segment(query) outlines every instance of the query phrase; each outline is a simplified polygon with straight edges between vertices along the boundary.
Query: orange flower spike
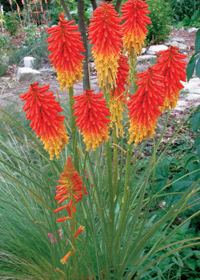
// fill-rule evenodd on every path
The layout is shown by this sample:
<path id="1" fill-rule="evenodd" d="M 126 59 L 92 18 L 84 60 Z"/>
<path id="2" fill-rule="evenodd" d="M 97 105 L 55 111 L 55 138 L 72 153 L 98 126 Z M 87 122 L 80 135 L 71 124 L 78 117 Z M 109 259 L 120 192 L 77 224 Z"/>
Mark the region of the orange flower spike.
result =
<path id="1" fill-rule="evenodd" d="M 67 260 L 70 256 L 71 255 L 71 251 L 69 251 L 65 256 L 62 260 L 61 258 L 61 263 L 64 264 L 65 264 Z"/>
<path id="2" fill-rule="evenodd" d="M 84 56 L 79 52 L 85 52 L 79 31 L 75 31 L 79 29 L 78 25 L 72 25 L 75 21 L 70 22 L 65 20 L 63 12 L 59 17 L 59 22 L 57 26 L 49 28 L 47 28 L 47 32 L 51 36 L 46 40 L 49 45 L 47 50 L 51 52 L 49 56 L 51 62 L 53 67 L 55 67 L 55 72 L 57 72 L 57 79 L 60 84 L 60 90 L 66 89 L 67 91 L 71 87 L 77 82 L 82 80 L 82 61 L 84 60 Z"/>
<path id="3" fill-rule="evenodd" d="M 147 137 L 150 138 L 154 135 L 158 116 L 161 114 L 161 110 L 159 109 L 163 104 L 164 98 L 163 93 L 164 89 L 163 78 L 162 76 L 155 73 L 152 68 L 148 68 L 148 70 L 144 72 L 137 74 L 139 80 L 137 83 L 138 88 L 135 94 L 131 96 L 131 100 L 128 103 L 128 111 L 129 109 L 128 115 L 130 116 L 129 123 L 130 121 L 130 126 L 129 130 L 130 138 L 128 142 L 130 145 L 134 141 L 135 147 L 140 142 L 147 139 Z"/>
<path id="4" fill-rule="evenodd" d="M 39 83 L 34 83 L 29 86 L 29 91 L 19 96 L 22 100 L 26 102 L 23 108 L 24 111 L 27 111 L 26 118 L 31 120 L 30 126 L 37 136 L 39 136 L 44 145 L 44 148 L 48 151 L 50 155 L 50 159 L 53 160 L 54 154 L 58 159 L 60 153 L 64 147 L 64 145 L 67 145 L 69 141 L 68 139 L 67 132 L 65 129 L 64 122 L 65 117 L 57 113 L 64 111 L 63 110 L 58 101 L 55 101 L 56 97 L 53 91 L 48 91 L 50 86 L 49 85 L 38 87 Z"/>
<path id="5" fill-rule="evenodd" d="M 148 32 L 147 27 L 146 29 L 147 24 L 151 24 L 151 20 L 150 19 L 146 14 L 150 13 L 151 12 L 147 10 L 148 6 L 146 3 L 148 1 L 136 0 L 128 0 L 130 1 L 124 3 L 122 6 L 121 10 L 122 14 L 121 20 L 126 22 L 122 23 L 123 40 L 124 54 L 128 52 L 128 55 L 131 56 L 133 51 L 136 54 L 141 54 L 142 50 L 142 47 L 146 38 L 146 33 Z"/>
<path id="6" fill-rule="evenodd" d="M 83 231 L 85 227 L 80 225 L 78 230 L 77 231 L 75 235 L 75 238 Z"/>
<path id="7" fill-rule="evenodd" d="M 103 144 L 103 141 L 107 142 L 109 138 L 108 123 L 109 125 L 110 121 L 107 117 L 110 116 L 109 110 L 106 106 L 106 100 L 102 98 L 105 95 L 100 93 L 98 94 L 93 93 L 94 90 L 87 90 L 81 95 L 73 97 L 77 103 L 73 106 L 74 112 L 74 116 L 77 116 L 76 123 L 80 130 L 82 130 L 83 140 L 85 142 L 87 152 L 91 148 L 94 150 L 99 146 Z"/>
<path id="8" fill-rule="evenodd" d="M 178 52 L 178 48 L 176 47 L 171 46 L 165 51 L 158 52 L 157 55 L 161 55 L 160 56 L 157 61 L 156 65 L 153 66 L 153 68 L 156 72 L 161 74 L 164 78 L 165 89 L 164 94 L 164 106 L 160 109 L 163 111 L 176 108 L 177 103 L 180 92 L 184 87 L 180 81 L 186 81 L 186 61 L 183 61 L 187 56 L 183 54 L 179 54 Z"/>
<path id="9" fill-rule="evenodd" d="M 123 104 L 126 104 L 126 90 L 125 86 L 127 85 L 128 74 L 129 70 L 129 65 L 127 61 L 127 57 L 123 55 L 121 55 L 119 61 L 118 60 L 119 65 L 117 73 L 116 86 L 110 93 L 110 101 L 109 105 L 111 113 L 111 117 L 110 118 L 111 122 L 116 124 L 117 132 L 117 136 L 118 134 L 118 128 L 123 134 L 123 130 L 122 126 L 121 121 L 123 118 L 122 114 L 124 109 L 123 108 Z"/>
<path id="10" fill-rule="evenodd" d="M 75 211 L 75 206 L 74 204 L 73 208 L 74 209 L 70 209 L 72 205 L 72 200 L 74 199 L 75 204 L 79 201 L 81 200 L 83 196 L 83 188 L 82 181 L 81 177 L 74 167 L 70 156 L 68 156 L 66 164 L 63 172 L 60 177 L 60 180 L 57 181 L 62 185 L 60 185 L 56 187 L 57 191 L 55 198 L 57 201 L 58 199 L 58 204 L 60 204 L 65 201 L 63 200 L 67 200 L 70 202 L 69 203 L 58 208 L 58 209 L 54 210 L 54 212 L 58 212 L 66 208 L 68 212 L 69 216 L 57 219 L 58 222 L 64 221 L 70 218 L 71 216 L 71 210 L 73 210 L 74 213 Z M 87 192 L 85 188 L 84 189 L 85 196 Z"/>
<path id="11" fill-rule="evenodd" d="M 89 34 L 90 44 L 93 44 L 92 52 L 94 59 L 95 64 L 95 68 L 97 71 L 97 75 L 99 85 L 102 89 L 109 86 L 115 86 L 116 82 L 118 63 L 122 47 L 122 37 L 121 28 L 119 16 L 116 11 L 112 4 L 102 3 L 93 13 L 94 16 L 90 19 L 91 22 L 89 26 Z"/>

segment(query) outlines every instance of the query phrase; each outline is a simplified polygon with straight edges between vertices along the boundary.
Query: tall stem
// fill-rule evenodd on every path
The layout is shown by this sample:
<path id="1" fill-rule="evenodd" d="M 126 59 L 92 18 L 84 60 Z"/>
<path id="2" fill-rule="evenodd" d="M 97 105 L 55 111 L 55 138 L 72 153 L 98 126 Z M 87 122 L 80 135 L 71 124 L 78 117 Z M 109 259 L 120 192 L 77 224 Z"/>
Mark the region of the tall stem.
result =
<path id="1" fill-rule="evenodd" d="M 130 174 L 131 161 L 132 153 L 132 145 L 128 145 L 126 161 L 126 167 L 124 190 L 123 198 L 122 203 L 122 208 L 119 223 L 117 231 L 116 239 L 115 244 L 115 249 L 114 247 L 115 252 L 115 254 L 119 244 L 119 240 L 123 223 L 126 212 L 128 202 L 129 192 Z"/>
<path id="2" fill-rule="evenodd" d="M 114 147 L 114 151 L 113 158 L 114 163 L 113 164 L 113 195 L 115 196 L 117 184 L 118 170 L 118 149 L 115 145 Z M 113 139 L 113 143 L 116 144 L 117 144 L 117 135 L 116 126 L 114 123 Z"/>
<path id="3" fill-rule="evenodd" d="M 112 264 L 113 249 L 114 237 L 114 194 L 112 184 L 112 171 L 111 152 L 111 148 L 109 142 L 107 142 L 106 145 L 106 154 L 107 172 L 107 179 L 108 187 L 109 205 L 109 233 L 108 248 L 109 266 L 110 268 Z"/>
<path id="4" fill-rule="evenodd" d="M 73 263 L 73 267 L 76 274 L 77 274 L 77 268 L 76 257 L 75 240 L 75 213 L 73 211 L 73 207 L 75 204 L 74 198 L 73 196 L 72 189 L 70 193 L 70 198 L 72 199 L 71 214 L 71 239 L 72 247 L 73 253 L 72 251 Z"/>
<path id="5" fill-rule="evenodd" d="M 78 156 L 77 141 L 77 129 L 75 119 L 73 105 L 74 105 L 73 94 L 73 87 L 70 87 L 69 92 L 70 109 L 71 119 L 72 136 L 73 148 L 74 163 L 75 169 L 79 172 Z"/>

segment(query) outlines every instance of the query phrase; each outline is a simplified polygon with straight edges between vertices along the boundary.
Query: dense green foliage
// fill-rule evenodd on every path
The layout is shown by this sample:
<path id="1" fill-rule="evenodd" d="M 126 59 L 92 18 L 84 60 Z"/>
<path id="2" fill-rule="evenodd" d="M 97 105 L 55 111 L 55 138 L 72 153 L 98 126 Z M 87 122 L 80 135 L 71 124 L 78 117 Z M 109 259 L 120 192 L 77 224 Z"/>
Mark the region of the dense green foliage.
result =
<path id="1" fill-rule="evenodd" d="M 17 15 L 13 15 L 12 13 L 8 12 L 7 14 L 6 12 L 5 19 L 6 25 L 6 29 L 9 33 L 11 36 L 15 36 L 16 34 L 19 30 L 19 23 Z"/>
<path id="2" fill-rule="evenodd" d="M 162 42 L 167 39 L 167 38 L 170 33 L 170 26 L 171 22 L 170 11 L 170 5 L 163 0 L 148 0 L 147 3 L 150 7 L 148 8 L 151 12 L 148 16 L 151 18 L 152 24 L 148 26 L 147 42 L 153 44 Z"/>
<path id="3" fill-rule="evenodd" d="M 196 34 L 195 47 L 195 52 L 190 59 L 189 64 L 188 62 L 187 73 L 187 80 L 189 81 L 192 77 L 195 71 L 196 73 L 196 74 L 200 79 L 200 29 L 199 29 Z"/>

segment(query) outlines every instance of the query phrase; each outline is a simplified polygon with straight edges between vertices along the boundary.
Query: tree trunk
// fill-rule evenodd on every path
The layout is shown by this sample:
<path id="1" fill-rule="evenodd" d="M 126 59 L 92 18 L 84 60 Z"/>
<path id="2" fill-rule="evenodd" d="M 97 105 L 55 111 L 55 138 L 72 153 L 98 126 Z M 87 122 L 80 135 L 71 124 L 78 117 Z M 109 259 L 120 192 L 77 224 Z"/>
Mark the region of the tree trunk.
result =
<path id="1" fill-rule="evenodd" d="M 73 19 L 69 11 L 65 2 L 65 0 L 60 0 L 62 6 L 67 17 L 69 21 L 73 21 Z"/>
<path id="2" fill-rule="evenodd" d="M 85 24 L 84 6 L 84 0 L 78 0 L 78 13 L 79 29 L 81 33 L 82 39 L 84 45 L 84 49 L 87 50 L 82 54 L 85 56 L 85 60 L 83 62 L 83 75 L 84 73 L 83 80 L 83 86 L 84 90 L 89 89 L 90 89 L 90 72 L 89 63 L 88 46 L 86 31 Z"/>
<path id="3" fill-rule="evenodd" d="M 92 6 L 94 11 L 97 7 L 97 5 L 96 0 L 91 0 Z"/>
<path id="4" fill-rule="evenodd" d="M 118 13 L 121 5 L 122 0 L 117 0 L 115 8 Z"/>

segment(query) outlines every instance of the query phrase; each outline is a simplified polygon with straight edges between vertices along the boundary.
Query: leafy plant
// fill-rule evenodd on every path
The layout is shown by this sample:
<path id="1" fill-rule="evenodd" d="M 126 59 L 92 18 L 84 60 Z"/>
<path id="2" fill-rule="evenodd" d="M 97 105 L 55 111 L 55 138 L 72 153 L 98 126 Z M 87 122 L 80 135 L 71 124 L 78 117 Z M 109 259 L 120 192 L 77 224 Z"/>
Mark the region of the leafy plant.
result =
<path id="1" fill-rule="evenodd" d="M 6 13 L 5 17 L 6 25 L 6 29 L 9 33 L 11 36 L 15 36 L 19 29 L 19 23 L 17 15 L 15 15 L 10 12 L 9 12 L 7 13 Z"/>
<path id="2" fill-rule="evenodd" d="M 196 70 L 196 74 L 200 79 L 200 29 L 199 29 L 196 34 L 195 48 L 195 52 L 190 59 L 189 64 L 188 62 L 187 73 L 187 80 L 189 81 L 192 77 L 195 70 Z"/>
<path id="3" fill-rule="evenodd" d="M 159 43 L 165 41 L 168 37 L 170 33 L 170 26 L 171 18 L 170 13 L 171 15 L 169 4 L 163 0 L 148 0 L 147 3 L 149 6 L 148 10 L 152 11 L 149 15 L 150 19 L 151 17 L 152 24 L 148 26 L 147 43 Z"/>

